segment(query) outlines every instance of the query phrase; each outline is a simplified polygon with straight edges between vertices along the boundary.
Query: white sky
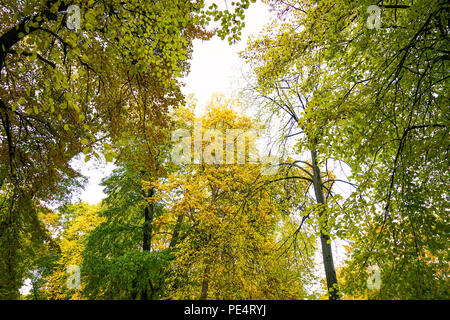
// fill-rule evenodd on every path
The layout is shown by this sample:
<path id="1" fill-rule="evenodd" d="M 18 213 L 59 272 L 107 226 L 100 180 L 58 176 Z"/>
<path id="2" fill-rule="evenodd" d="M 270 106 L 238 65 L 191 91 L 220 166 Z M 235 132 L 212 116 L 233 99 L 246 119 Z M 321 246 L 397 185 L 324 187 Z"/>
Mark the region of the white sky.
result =
<path id="1" fill-rule="evenodd" d="M 237 81 L 241 76 L 241 69 L 245 64 L 237 53 L 245 49 L 249 35 L 257 35 L 269 21 L 271 14 L 268 9 L 268 6 L 259 1 L 251 4 L 246 12 L 245 27 L 242 33 L 241 41 L 233 45 L 229 45 L 227 40 L 222 41 L 219 37 L 215 37 L 207 41 L 195 40 L 190 75 L 185 79 L 186 85 L 183 89 L 183 93 L 187 94 L 194 93 L 199 103 L 200 108 L 204 108 L 211 98 L 213 93 L 223 93 L 228 96 L 234 91 L 238 89 Z"/>

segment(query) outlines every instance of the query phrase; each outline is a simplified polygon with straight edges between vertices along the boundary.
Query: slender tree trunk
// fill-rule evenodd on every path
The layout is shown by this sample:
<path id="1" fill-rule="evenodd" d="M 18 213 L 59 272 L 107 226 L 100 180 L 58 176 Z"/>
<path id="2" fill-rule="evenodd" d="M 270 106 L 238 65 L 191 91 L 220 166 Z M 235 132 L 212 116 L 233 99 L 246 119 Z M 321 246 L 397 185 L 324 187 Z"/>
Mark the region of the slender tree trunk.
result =
<path id="1" fill-rule="evenodd" d="M 147 291 L 148 290 L 143 290 L 141 293 L 140 301 L 141 300 L 148 300 Z"/>
<path id="2" fill-rule="evenodd" d="M 142 244 L 143 251 L 150 251 L 151 249 L 152 235 L 152 224 L 154 217 L 154 204 L 152 203 L 146 206 L 144 210 L 144 214 L 143 237 L 143 246 Z M 147 290 L 145 289 L 141 291 L 140 295 L 140 299 L 143 300 L 147 300 L 148 298 Z M 152 197 L 154 194 L 154 189 L 150 189 L 146 195 L 146 197 Z"/>
<path id="3" fill-rule="evenodd" d="M 321 237 L 320 235 L 321 243 L 323 260 L 326 277 L 328 291 L 330 300 L 338 300 L 339 298 L 337 286 L 337 279 L 333 259 L 332 253 L 331 242 L 329 235 L 323 233 L 324 229 L 328 232 L 328 227 L 325 221 L 324 225 L 320 225 Z M 320 169 L 317 163 L 317 155 L 315 151 L 311 151 L 313 171 L 313 182 L 315 194 L 316 199 L 317 203 L 325 205 L 325 199 L 322 184 L 322 180 L 320 174 Z"/>
<path id="4" fill-rule="evenodd" d="M 136 291 L 137 286 L 137 282 L 136 278 L 132 280 L 132 287 L 130 295 L 131 296 L 131 300 L 136 300 L 137 294 L 137 289 Z"/>
<path id="5" fill-rule="evenodd" d="M 152 203 L 146 206 L 144 210 L 144 215 L 143 236 L 143 251 L 150 251 L 151 249 L 152 233 L 152 223 L 154 216 L 154 204 Z M 154 189 L 150 189 L 147 194 L 146 196 L 151 198 L 154 194 Z"/>
<path id="6" fill-rule="evenodd" d="M 201 293 L 200 300 L 207 300 L 209 282 L 210 272 L 210 266 L 211 262 L 210 257 L 208 257 L 205 262 L 206 266 L 205 267 Z M 216 204 L 216 197 L 217 191 L 210 183 L 211 191 L 211 196 L 212 194 L 211 200 L 212 204 Z M 212 233 L 209 233 L 208 238 L 208 242 L 210 242 L 212 237 Z"/>
<path id="7" fill-rule="evenodd" d="M 184 215 L 183 213 L 179 215 L 176 222 L 171 240 L 169 244 L 169 248 L 173 248 L 178 242 L 179 238 L 179 234 L 181 227 L 182 222 L 183 222 Z"/>
<path id="8" fill-rule="evenodd" d="M 208 259 L 206 262 L 205 272 L 204 270 L 204 276 L 202 284 L 202 288 L 201 293 L 200 300 L 205 300 L 207 299 L 208 291 L 209 280 L 210 270 L 210 263 Z"/>

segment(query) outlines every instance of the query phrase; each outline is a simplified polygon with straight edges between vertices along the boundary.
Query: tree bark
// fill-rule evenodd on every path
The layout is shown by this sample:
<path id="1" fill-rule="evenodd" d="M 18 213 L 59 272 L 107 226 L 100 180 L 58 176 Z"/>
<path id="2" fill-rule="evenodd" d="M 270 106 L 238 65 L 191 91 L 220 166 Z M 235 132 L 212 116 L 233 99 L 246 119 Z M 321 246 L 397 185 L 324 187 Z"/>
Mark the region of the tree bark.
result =
<path id="1" fill-rule="evenodd" d="M 339 300 L 337 285 L 337 279 L 333 259 L 332 253 L 331 242 L 330 238 L 328 234 L 324 234 L 324 228 L 327 232 L 329 230 L 327 225 L 325 221 L 324 225 L 319 225 L 321 234 L 320 238 L 322 250 L 322 254 L 329 296 L 329 300 Z M 317 203 L 325 205 L 325 199 L 323 191 L 322 180 L 320 174 L 320 169 L 317 163 L 317 155 L 315 151 L 311 151 L 313 171 L 313 184 Z M 323 211 L 318 215 L 321 216 Z"/>
<path id="2" fill-rule="evenodd" d="M 183 213 L 179 215 L 176 222 L 171 240 L 169 244 L 169 248 L 173 248 L 177 244 L 179 239 L 179 235 L 181 227 L 182 222 L 183 222 L 184 215 Z"/>
<path id="3" fill-rule="evenodd" d="M 151 204 L 147 204 L 144 210 L 144 214 L 143 235 L 143 246 L 142 244 L 143 251 L 151 251 L 152 233 L 152 224 L 154 217 L 154 203 L 149 203 Z M 147 290 L 145 289 L 140 292 L 140 300 L 147 300 L 148 298 Z M 152 197 L 154 194 L 154 189 L 150 189 L 146 195 L 144 194 L 147 197 Z M 150 286 L 151 288 L 151 283 Z"/>
<path id="4" fill-rule="evenodd" d="M 204 276 L 202 284 L 202 288 L 201 293 L 200 300 L 207 300 L 209 282 L 210 268 L 210 264 L 208 259 L 206 262 L 205 272 L 204 270 Z"/>
<path id="5" fill-rule="evenodd" d="M 41 28 L 41 27 L 45 20 L 55 21 L 59 15 L 51 10 L 52 5 L 58 1 L 56 0 L 51 0 L 44 4 L 41 12 L 39 12 L 32 16 L 23 17 L 22 21 L 5 32 L 0 36 L 0 78 L 1 80 L 2 71 L 5 64 L 6 57 L 9 50 L 17 43 L 27 35 Z M 60 1 L 57 11 L 60 12 L 67 10 L 69 4 L 64 1 Z M 40 20 L 36 19 L 41 16 Z M 32 25 L 29 25 L 31 21 Z"/>
<path id="6" fill-rule="evenodd" d="M 143 236 L 143 251 L 150 251 L 151 249 L 152 233 L 152 224 L 154 216 L 154 204 L 152 203 L 146 206 L 144 210 L 144 215 Z M 154 189 L 150 189 L 147 194 L 146 197 L 152 197 L 154 194 Z"/>

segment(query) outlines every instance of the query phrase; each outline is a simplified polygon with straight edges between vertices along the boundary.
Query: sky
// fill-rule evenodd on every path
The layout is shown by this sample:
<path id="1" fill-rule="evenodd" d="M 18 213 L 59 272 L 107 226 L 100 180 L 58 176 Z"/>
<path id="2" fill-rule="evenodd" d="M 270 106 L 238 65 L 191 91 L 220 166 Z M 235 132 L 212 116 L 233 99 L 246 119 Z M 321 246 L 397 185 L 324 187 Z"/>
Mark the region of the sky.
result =
<path id="1" fill-rule="evenodd" d="M 199 107 L 204 107 L 209 101 L 213 93 L 219 93 L 230 94 L 239 89 L 237 81 L 241 79 L 241 69 L 245 67 L 245 62 L 239 57 L 238 53 L 246 48 L 247 40 L 250 35 L 256 36 L 270 20 L 271 14 L 268 9 L 268 6 L 259 1 L 252 3 L 246 12 L 245 27 L 242 33 L 241 41 L 229 46 L 228 41 L 215 37 L 207 41 L 198 40 L 194 40 L 193 59 L 191 65 L 191 71 L 189 75 L 185 80 L 186 86 L 183 90 L 184 94 L 194 93 L 199 103 Z"/>

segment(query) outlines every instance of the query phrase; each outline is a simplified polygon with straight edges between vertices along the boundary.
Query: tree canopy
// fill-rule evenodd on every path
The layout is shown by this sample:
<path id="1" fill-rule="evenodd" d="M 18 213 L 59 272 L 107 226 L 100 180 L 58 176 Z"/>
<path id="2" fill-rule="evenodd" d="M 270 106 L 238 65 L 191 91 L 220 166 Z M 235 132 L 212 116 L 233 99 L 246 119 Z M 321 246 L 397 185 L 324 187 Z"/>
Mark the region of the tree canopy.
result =
<path id="1" fill-rule="evenodd" d="M 250 67 L 247 84 L 236 98 L 215 94 L 201 115 L 196 100 L 182 95 L 183 77 L 189 74 L 195 40 L 209 41 L 214 35 L 232 44 L 240 41 L 247 9 L 253 1 L 217 2 L 177 0 L 37 0 L 4 0 L 0 12 L 0 299 L 144 299 L 448 299 L 449 212 L 447 186 L 449 182 L 449 4 L 442 0 L 355 1 L 333 0 L 263 0 L 273 15 L 260 34 L 252 36 L 240 56 Z M 106 196 L 98 205 L 74 200 L 74 194 L 83 189 L 87 180 L 73 166 L 74 160 L 99 163 L 114 162 L 115 170 L 101 181 Z M 18 291 L 25 283 L 29 293 Z"/>

